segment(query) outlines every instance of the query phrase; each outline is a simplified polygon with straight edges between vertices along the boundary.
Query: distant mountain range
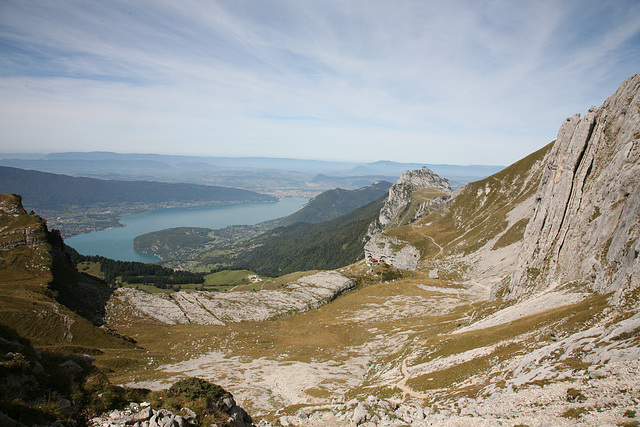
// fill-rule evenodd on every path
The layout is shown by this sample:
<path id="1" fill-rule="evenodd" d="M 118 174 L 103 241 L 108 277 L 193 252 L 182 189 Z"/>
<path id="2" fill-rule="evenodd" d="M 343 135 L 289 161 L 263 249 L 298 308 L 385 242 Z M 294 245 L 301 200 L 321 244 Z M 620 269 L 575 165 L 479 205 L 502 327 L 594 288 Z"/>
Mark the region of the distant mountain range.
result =
<path id="1" fill-rule="evenodd" d="M 24 206 L 29 210 L 34 210 L 44 217 L 48 218 L 49 226 L 60 230 L 65 237 L 112 227 L 120 226 L 119 218 L 122 214 L 143 211 L 155 208 L 191 205 L 220 204 L 255 202 L 277 202 L 276 197 L 238 188 L 180 183 L 172 183 L 149 181 L 120 181 L 78 177 L 0 166 L 0 193 L 22 194 Z"/>
<path id="2" fill-rule="evenodd" d="M 268 201 L 276 201 L 275 197 L 265 195 L 250 191 L 226 187 L 144 181 L 118 181 L 69 176 L 0 166 L 0 193 L 13 193 L 22 195 L 25 205 L 34 208 L 52 209 L 70 205 L 83 206 L 96 204 L 111 205 L 126 203 L 198 202 L 207 201 L 222 203 Z"/>
<path id="3" fill-rule="evenodd" d="M 208 183 L 260 191 L 262 178 L 272 180 L 274 172 L 287 171 L 286 175 L 277 176 L 283 182 L 297 186 L 311 184 L 308 188 L 330 189 L 332 185 L 350 189 L 361 187 L 382 179 L 395 182 L 404 170 L 415 169 L 426 166 L 441 176 L 449 179 L 456 188 L 456 181 L 461 184 L 483 178 L 501 170 L 504 166 L 476 165 L 461 166 L 457 165 L 414 163 L 400 163 L 389 161 L 379 161 L 371 163 L 340 162 L 298 159 L 255 157 L 220 157 L 180 156 L 153 154 L 126 154 L 106 152 L 69 152 L 45 154 L 0 154 L 0 165 L 47 172 L 112 179 L 137 180 L 141 179 L 174 182 Z M 325 175 L 325 180 L 313 178 L 320 174 Z M 238 175 L 251 177 L 243 180 Z M 365 178 L 354 181 L 354 177 Z"/>
<path id="4" fill-rule="evenodd" d="M 493 174 L 503 169 L 505 166 L 485 165 L 460 165 L 438 164 L 406 163 L 399 163 L 388 161 L 377 161 L 377 162 L 355 166 L 351 169 L 342 171 L 340 175 L 351 176 L 375 175 L 398 176 L 405 170 L 410 170 L 419 169 L 423 166 L 426 166 L 440 176 L 450 179 L 453 177 L 468 177 L 482 178 Z"/>

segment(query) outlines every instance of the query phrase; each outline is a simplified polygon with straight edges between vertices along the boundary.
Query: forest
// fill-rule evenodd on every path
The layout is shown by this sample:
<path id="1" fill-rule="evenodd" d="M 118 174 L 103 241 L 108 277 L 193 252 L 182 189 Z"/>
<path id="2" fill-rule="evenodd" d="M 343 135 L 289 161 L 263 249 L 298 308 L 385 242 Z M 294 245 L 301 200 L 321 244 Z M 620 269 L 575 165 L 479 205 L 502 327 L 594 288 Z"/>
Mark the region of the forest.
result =
<path id="1" fill-rule="evenodd" d="M 363 257 L 364 238 L 370 224 L 381 209 L 386 196 L 337 219 L 316 224 L 297 223 L 284 227 L 278 227 L 251 240 L 245 245 L 254 249 L 240 252 L 230 261 L 222 257 L 207 259 L 209 264 L 217 264 L 235 268 L 242 268 L 271 276 L 279 276 L 297 271 L 302 271 L 318 269 L 323 270 L 335 269 L 355 262 Z"/>
<path id="2" fill-rule="evenodd" d="M 148 284 L 159 288 L 164 289 L 173 285 L 188 284 L 199 284 L 204 283 L 204 276 L 209 273 L 195 273 L 187 271 L 178 271 L 155 264 L 150 264 L 137 262 L 113 260 L 102 256 L 93 255 L 93 256 L 82 255 L 72 248 L 66 245 L 66 250 L 70 257 L 73 265 L 77 268 L 78 264 L 82 262 L 90 262 L 99 263 L 101 272 L 103 273 L 105 282 L 113 286 L 117 284 L 119 277 L 121 282 L 125 282 L 131 284 Z"/>

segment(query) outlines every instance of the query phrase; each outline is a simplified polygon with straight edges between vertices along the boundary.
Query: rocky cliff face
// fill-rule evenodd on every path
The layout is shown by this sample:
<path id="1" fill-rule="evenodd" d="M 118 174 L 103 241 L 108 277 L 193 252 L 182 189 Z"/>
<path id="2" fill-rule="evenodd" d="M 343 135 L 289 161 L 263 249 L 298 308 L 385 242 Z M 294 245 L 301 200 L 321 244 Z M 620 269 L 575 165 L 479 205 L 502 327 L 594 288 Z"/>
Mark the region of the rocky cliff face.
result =
<path id="1" fill-rule="evenodd" d="M 560 128 L 557 141 L 547 156 L 545 169 L 537 191 L 534 211 L 525 231 L 521 251 L 508 288 L 508 298 L 520 298 L 567 282 L 586 283 L 595 291 L 602 293 L 616 291 L 617 301 L 627 291 L 640 285 L 640 73 L 625 81 L 614 95 L 607 99 L 600 108 L 592 107 L 584 117 L 577 115 L 568 118 Z"/>
<path id="2" fill-rule="evenodd" d="M 404 171 L 396 184 L 389 189 L 389 195 L 376 220 L 370 225 L 365 238 L 365 257 L 383 260 L 388 264 L 400 269 L 415 270 L 421 255 L 419 250 L 414 246 L 403 240 L 385 235 L 382 231 L 410 223 L 426 215 L 436 209 L 451 197 L 452 191 L 448 180 L 440 177 L 425 166 L 420 169 Z"/>
<path id="3" fill-rule="evenodd" d="M 404 171 L 396 184 L 389 189 L 389 194 L 376 222 L 371 225 L 368 232 L 369 237 L 383 230 L 395 226 L 402 225 L 403 219 L 407 222 L 413 221 L 439 205 L 443 201 L 447 199 L 452 192 L 449 181 L 444 178 L 442 178 L 426 167 L 422 167 L 421 169 Z M 410 218 L 406 218 L 401 214 L 405 213 L 410 204 L 411 196 L 419 189 L 425 189 L 431 188 L 443 193 L 441 197 L 429 199 L 421 203 L 416 207 L 415 212 L 411 212 Z"/>
<path id="4" fill-rule="evenodd" d="M 27 247 L 32 249 L 36 249 L 46 242 L 47 229 L 43 221 L 34 216 L 30 218 L 22 205 L 22 199 L 19 195 L 11 194 L 0 194 L 0 251 L 23 247 Z"/>

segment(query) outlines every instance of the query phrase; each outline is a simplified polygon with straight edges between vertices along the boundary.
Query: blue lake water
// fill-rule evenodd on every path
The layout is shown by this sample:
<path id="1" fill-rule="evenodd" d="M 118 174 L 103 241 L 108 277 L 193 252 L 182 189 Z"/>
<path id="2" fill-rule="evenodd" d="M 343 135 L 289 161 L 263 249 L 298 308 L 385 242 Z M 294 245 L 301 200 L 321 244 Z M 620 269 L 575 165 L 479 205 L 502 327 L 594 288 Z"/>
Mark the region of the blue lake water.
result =
<path id="1" fill-rule="evenodd" d="M 64 241 L 83 255 L 99 255 L 118 260 L 126 261 L 155 262 L 160 259 L 153 255 L 134 252 L 133 247 L 133 239 L 137 236 L 154 231 L 177 227 L 201 227 L 217 229 L 232 225 L 253 225 L 265 221 L 290 215 L 300 209 L 309 199 L 301 197 L 279 199 L 277 203 L 247 203 L 243 204 L 172 208 L 151 210 L 143 213 L 125 215 L 120 219 L 124 227 L 103 230 L 72 237 Z"/>

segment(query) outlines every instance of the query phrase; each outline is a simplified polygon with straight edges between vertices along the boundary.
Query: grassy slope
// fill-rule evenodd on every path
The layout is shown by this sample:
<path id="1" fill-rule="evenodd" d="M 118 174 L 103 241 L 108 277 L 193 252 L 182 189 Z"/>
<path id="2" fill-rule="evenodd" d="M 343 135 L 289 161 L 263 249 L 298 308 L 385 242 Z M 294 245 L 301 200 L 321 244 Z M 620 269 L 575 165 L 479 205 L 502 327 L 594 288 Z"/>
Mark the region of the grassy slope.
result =
<path id="1" fill-rule="evenodd" d="M 541 173 L 541 161 L 553 145 L 550 144 L 497 173 L 485 179 L 468 184 L 460 190 L 459 194 L 436 211 L 412 224 L 394 228 L 384 233 L 407 241 L 421 250 L 424 258 L 428 259 L 437 255 L 468 254 L 480 248 L 495 236 L 506 231 L 504 239 L 498 245 L 504 245 L 521 237 L 527 222 L 515 223 L 512 230 L 507 230 L 508 224 L 506 215 L 514 206 L 535 194 Z"/>
<path id="2" fill-rule="evenodd" d="M 326 191 L 317 196 L 311 200 L 302 208 L 298 211 L 288 216 L 282 220 L 281 225 L 285 226 L 293 224 L 297 222 L 314 223 L 318 223 L 335 219 L 347 214 L 363 206 L 379 199 L 385 194 L 391 186 L 390 182 L 384 181 L 371 185 L 353 190 L 346 190 L 338 188 Z"/>
<path id="3" fill-rule="evenodd" d="M 393 222 L 402 225 L 406 225 L 413 221 L 413 219 L 418 212 L 421 205 L 435 198 L 449 196 L 448 194 L 432 188 L 420 188 L 413 192 L 411 196 L 411 199 L 405 208 L 398 214 L 397 218 L 394 218 Z"/>
<path id="4" fill-rule="evenodd" d="M 289 226 L 277 228 L 249 241 L 246 246 L 251 246 L 255 249 L 240 254 L 232 261 L 235 266 L 241 266 L 260 273 L 277 276 L 298 271 L 317 269 L 335 269 L 354 262 L 363 257 L 363 239 L 369 225 L 377 215 L 384 200 L 380 199 L 339 218 L 329 221 L 317 224 L 296 223 Z"/>
<path id="5" fill-rule="evenodd" d="M 93 354 L 104 354 L 112 350 L 123 351 L 139 351 L 132 343 L 114 336 L 95 326 L 89 321 L 59 302 L 65 301 L 78 312 L 82 311 L 82 303 L 77 298 L 77 281 L 84 281 L 86 286 L 104 290 L 104 285 L 81 274 L 60 262 L 52 256 L 51 238 L 41 218 L 28 214 L 23 210 L 16 216 L 0 213 L 0 221 L 4 243 L 26 228 L 34 230 L 33 237 L 38 242 L 31 246 L 20 246 L 0 252 L 0 324 L 6 328 L 31 341 L 36 347 L 61 352 L 83 352 Z M 2 195 L 4 201 L 8 196 Z"/>

